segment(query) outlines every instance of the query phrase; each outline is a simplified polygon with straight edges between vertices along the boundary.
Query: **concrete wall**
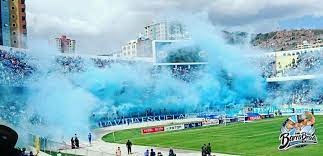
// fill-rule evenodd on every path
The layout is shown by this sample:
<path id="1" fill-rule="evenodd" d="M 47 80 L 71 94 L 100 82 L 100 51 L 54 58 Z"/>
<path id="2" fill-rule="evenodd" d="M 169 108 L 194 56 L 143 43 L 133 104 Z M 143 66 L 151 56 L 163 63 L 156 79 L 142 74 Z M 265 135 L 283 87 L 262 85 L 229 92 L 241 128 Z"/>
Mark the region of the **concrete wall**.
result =
<path id="1" fill-rule="evenodd" d="M 10 35 L 11 42 L 11 46 L 14 47 L 20 47 L 20 28 L 19 30 L 20 26 L 19 18 L 20 20 L 19 13 L 19 1 L 17 0 L 9 0 L 10 8 L 9 6 L 10 18 L 10 25 L 11 37 Z"/>

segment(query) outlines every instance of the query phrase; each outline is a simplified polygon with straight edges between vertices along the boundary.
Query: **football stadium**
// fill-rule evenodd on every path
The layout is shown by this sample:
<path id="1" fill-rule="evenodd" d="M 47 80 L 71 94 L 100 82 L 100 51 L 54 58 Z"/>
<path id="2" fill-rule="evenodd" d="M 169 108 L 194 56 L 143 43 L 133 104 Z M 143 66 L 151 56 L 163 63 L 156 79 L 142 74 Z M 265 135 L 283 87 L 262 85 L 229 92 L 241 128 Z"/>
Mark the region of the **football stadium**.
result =
<path id="1" fill-rule="evenodd" d="M 183 20 L 179 17 L 154 21 L 142 27 L 143 33 L 119 48 L 116 52 L 105 54 L 97 54 L 93 51 L 82 53 L 83 48 L 75 49 L 76 45 L 82 47 L 78 42 L 63 35 L 45 43 L 33 38 L 43 28 L 31 26 L 32 37 L 27 38 L 25 0 L 17 0 L 10 2 L 3 0 L 0 4 L 1 12 L 0 47 L 0 156 L 48 156 L 119 156 L 123 155 L 142 156 L 183 156 L 278 155 L 322 155 L 323 119 L 323 44 L 321 30 L 284 30 L 264 35 L 260 33 L 256 35 L 250 34 L 254 41 L 236 43 L 243 33 L 233 37 L 223 36 L 224 28 L 215 26 L 210 19 L 206 20 L 198 14 Z M 32 24 L 38 23 L 37 15 L 31 13 Z M 82 22 L 71 20 L 75 24 L 82 26 Z M 101 34 L 96 38 L 97 42 L 105 34 Z M 93 30 L 89 28 L 83 35 Z M 283 46 L 274 49 L 279 43 Z"/>

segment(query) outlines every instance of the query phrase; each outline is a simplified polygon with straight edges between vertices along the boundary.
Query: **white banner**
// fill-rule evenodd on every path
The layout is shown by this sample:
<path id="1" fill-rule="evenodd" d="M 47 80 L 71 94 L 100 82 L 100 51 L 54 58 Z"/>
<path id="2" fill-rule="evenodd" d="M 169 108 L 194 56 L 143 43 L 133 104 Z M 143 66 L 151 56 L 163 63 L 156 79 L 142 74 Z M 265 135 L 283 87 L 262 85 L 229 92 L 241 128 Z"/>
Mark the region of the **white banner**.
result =
<path id="1" fill-rule="evenodd" d="M 165 126 L 165 131 L 172 131 L 181 130 L 185 128 L 184 125 L 185 124 L 181 124 L 179 125 L 175 125 Z"/>
<path id="2" fill-rule="evenodd" d="M 225 122 L 228 123 L 232 122 L 231 121 L 231 118 L 225 118 Z"/>
<path id="3" fill-rule="evenodd" d="M 219 120 L 217 119 L 208 119 L 206 120 L 205 120 L 202 122 L 203 126 L 216 125 L 220 124 L 219 123 Z"/>
<path id="4" fill-rule="evenodd" d="M 245 122 L 246 120 L 245 121 L 245 116 L 238 116 L 238 122 Z"/>

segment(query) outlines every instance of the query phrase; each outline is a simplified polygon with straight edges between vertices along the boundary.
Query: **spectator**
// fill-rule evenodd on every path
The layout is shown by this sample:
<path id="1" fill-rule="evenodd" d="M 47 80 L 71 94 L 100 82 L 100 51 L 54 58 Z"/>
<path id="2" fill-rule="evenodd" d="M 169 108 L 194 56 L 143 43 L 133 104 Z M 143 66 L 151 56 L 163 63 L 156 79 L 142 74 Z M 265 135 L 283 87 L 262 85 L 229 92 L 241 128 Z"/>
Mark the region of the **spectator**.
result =
<path id="1" fill-rule="evenodd" d="M 211 146 L 209 142 L 206 148 L 206 154 L 209 156 L 211 156 Z"/>
<path id="2" fill-rule="evenodd" d="M 59 151 L 57 154 L 57 156 L 62 156 L 61 152 Z"/>
<path id="3" fill-rule="evenodd" d="M 201 150 L 202 156 L 207 156 L 206 151 L 206 144 L 204 144 L 201 148 Z"/>
<path id="4" fill-rule="evenodd" d="M 314 109 L 312 107 L 311 112 L 314 116 Z"/>
<path id="5" fill-rule="evenodd" d="M 88 135 L 88 139 L 90 146 L 91 144 L 92 138 L 92 134 L 90 132 Z"/>
<path id="6" fill-rule="evenodd" d="M 153 149 L 151 149 L 150 156 L 156 156 L 156 154 Z"/>
<path id="7" fill-rule="evenodd" d="M 149 150 L 147 149 L 144 154 L 144 156 L 149 156 Z"/>
<path id="8" fill-rule="evenodd" d="M 26 148 L 23 148 L 21 152 L 21 156 L 28 156 L 28 154 L 26 152 Z"/>
<path id="9" fill-rule="evenodd" d="M 131 149 L 132 145 L 132 143 L 129 139 L 126 144 L 128 153 L 128 155 L 132 153 Z"/>
<path id="10" fill-rule="evenodd" d="M 75 141 L 73 137 L 71 139 L 71 148 L 74 149 L 75 149 Z"/>
<path id="11" fill-rule="evenodd" d="M 76 136 L 75 138 L 75 144 L 76 148 L 79 148 L 79 140 Z"/>
<path id="12" fill-rule="evenodd" d="M 176 156 L 176 155 L 173 150 L 172 147 L 169 151 L 169 156 Z"/>
<path id="13" fill-rule="evenodd" d="M 29 156 L 35 156 L 32 151 L 30 151 Z"/>
<path id="14" fill-rule="evenodd" d="M 163 156 L 161 152 L 159 152 L 158 151 L 157 156 Z"/>
<path id="15" fill-rule="evenodd" d="M 116 156 L 121 156 L 121 150 L 119 146 L 116 151 Z"/>

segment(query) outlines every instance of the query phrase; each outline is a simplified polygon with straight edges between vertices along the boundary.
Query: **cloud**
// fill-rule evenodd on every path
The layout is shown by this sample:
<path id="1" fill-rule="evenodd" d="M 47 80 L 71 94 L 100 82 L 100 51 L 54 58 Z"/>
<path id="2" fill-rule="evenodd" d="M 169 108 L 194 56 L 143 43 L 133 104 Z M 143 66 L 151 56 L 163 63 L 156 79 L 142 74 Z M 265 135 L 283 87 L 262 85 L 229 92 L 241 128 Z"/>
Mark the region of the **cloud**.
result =
<path id="1" fill-rule="evenodd" d="M 61 34 L 65 34 L 77 40 L 77 51 L 83 53 L 88 53 L 97 54 L 108 53 L 116 50 L 128 40 L 133 39 L 143 30 L 144 26 L 157 19 L 166 18 L 175 18 L 179 13 L 188 15 L 193 13 L 205 12 L 214 25 L 230 29 L 239 29 L 251 31 L 268 31 L 271 29 L 276 29 L 279 21 L 287 19 L 305 16 L 323 16 L 323 6 L 321 0 L 287 0 L 283 1 L 279 0 L 265 0 L 261 1 L 257 0 L 183 0 L 174 1 L 170 0 L 155 0 L 151 1 L 147 0 L 95 0 L 90 1 L 84 0 L 57 0 L 53 1 L 35 0 L 26 1 L 27 7 L 27 12 L 28 28 L 30 39 L 42 39 L 47 40 L 55 37 Z"/>
<path id="2" fill-rule="evenodd" d="M 322 8 L 323 10 L 322 2 L 318 0 L 310 0 L 306 1 L 300 0 L 287 0 L 283 1 L 275 0 L 268 1 L 268 0 L 261 1 L 257 0 L 219 0 L 212 4 L 212 9 L 209 13 L 209 17 L 215 24 L 219 24 L 227 26 L 231 26 L 253 24 L 259 22 L 270 20 L 277 20 L 287 18 L 292 18 L 309 15 L 317 15 L 322 16 L 323 14 Z"/>

